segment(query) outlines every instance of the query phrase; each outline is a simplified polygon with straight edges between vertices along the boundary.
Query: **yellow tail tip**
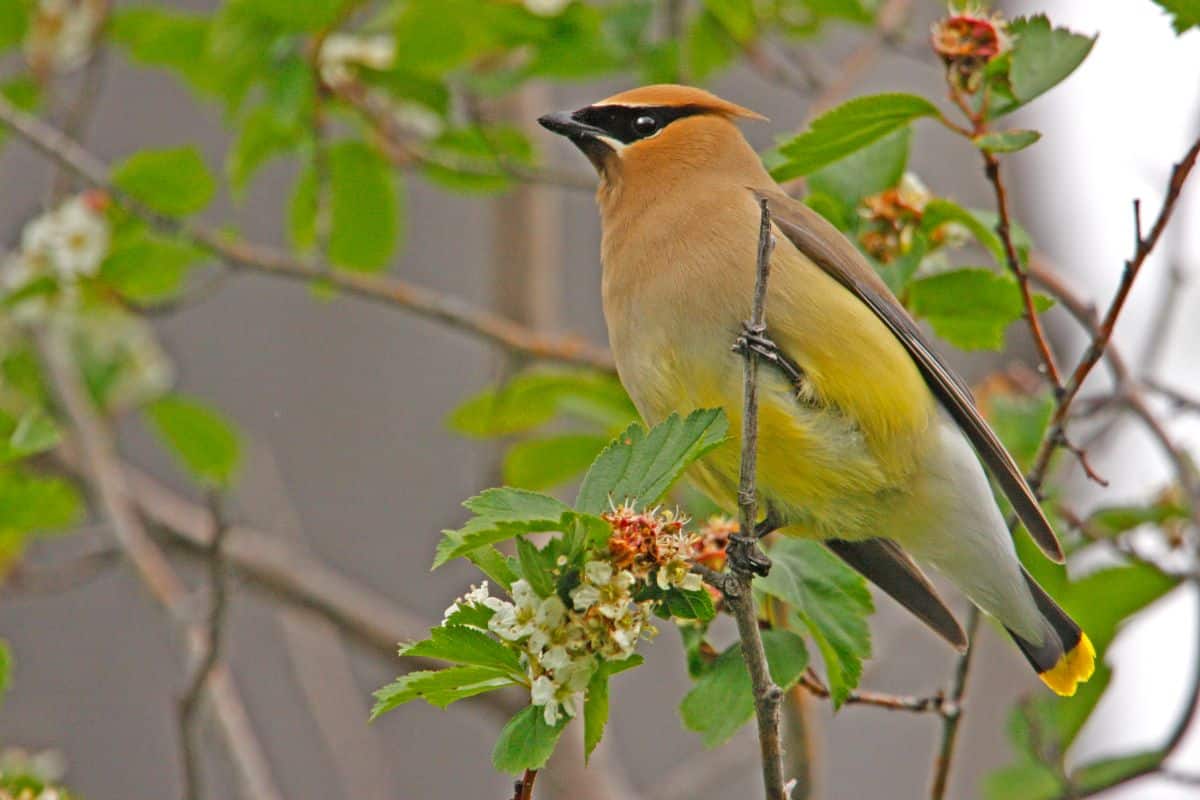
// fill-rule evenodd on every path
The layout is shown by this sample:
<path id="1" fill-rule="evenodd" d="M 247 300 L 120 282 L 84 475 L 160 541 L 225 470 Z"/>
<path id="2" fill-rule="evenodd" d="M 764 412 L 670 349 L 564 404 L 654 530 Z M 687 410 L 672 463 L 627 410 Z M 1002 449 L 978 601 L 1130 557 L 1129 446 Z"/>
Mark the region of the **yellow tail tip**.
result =
<path id="1" fill-rule="evenodd" d="M 1081 638 L 1075 647 L 1060 658 L 1053 668 L 1041 673 L 1039 677 L 1052 691 L 1061 696 L 1073 696 L 1079 683 L 1086 682 L 1094 673 L 1096 651 L 1093 644 L 1085 633 L 1081 633 Z"/>

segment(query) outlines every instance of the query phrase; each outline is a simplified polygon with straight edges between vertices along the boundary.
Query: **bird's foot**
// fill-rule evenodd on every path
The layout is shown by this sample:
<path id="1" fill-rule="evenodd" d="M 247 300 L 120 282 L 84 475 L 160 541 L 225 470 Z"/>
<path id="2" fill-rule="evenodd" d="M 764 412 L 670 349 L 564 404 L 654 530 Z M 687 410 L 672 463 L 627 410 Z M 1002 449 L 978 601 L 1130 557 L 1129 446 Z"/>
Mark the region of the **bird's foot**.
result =
<path id="1" fill-rule="evenodd" d="M 726 550 L 726 556 L 732 570 L 746 574 L 765 576 L 769 573 L 772 565 L 771 559 L 758 547 L 758 536 L 749 536 L 735 535 L 730 537 Z"/>
<path id="2" fill-rule="evenodd" d="M 752 325 L 747 322 L 743 322 L 741 332 L 735 340 L 732 350 L 740 354 L 745 355 L 752 352 L 765 359 L 777 363 L 783 359 L 781 350 L 766 334 L 765 327 Z"/>

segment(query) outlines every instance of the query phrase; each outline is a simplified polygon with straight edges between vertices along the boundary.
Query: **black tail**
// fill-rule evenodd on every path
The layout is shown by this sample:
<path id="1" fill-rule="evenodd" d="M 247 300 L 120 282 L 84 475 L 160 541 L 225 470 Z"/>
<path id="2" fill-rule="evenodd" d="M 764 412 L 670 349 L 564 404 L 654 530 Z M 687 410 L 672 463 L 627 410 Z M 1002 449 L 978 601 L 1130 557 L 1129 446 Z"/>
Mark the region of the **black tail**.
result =
<path id="1" fill-rule="evenodd" d="M 1092 644 L 1082 630 L 1027 572 L 1022 567 L 1022 573 L 1038 607 L 1050 629 L 1041 645 L 1034 644 L 1008 629 L 1010 636 L 1045 683 L 1059 695 L 1074 695 L 1077 683 L 1087 680 L 1093 672 L 1095 652 Z"/>

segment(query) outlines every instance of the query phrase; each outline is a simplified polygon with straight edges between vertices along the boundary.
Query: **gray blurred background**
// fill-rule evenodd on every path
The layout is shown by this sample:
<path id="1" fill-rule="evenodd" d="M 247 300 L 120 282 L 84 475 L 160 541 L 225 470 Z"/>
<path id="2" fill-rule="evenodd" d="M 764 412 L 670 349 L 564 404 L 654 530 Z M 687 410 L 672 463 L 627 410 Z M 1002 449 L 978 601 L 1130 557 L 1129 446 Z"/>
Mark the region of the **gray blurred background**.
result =
<path id="1" fill-rule="evenodd" d="M 254 444 L 235 503 L 235 517 L 274 534 L 302 539 L 313 554 L 430 621 L 476 577 L 459 565 L 428 572 L 438 531 L 462 522 L 461 500 L 495 481 L 496 448 L 454 436 L 442 424 L 447 409 L 500 374 L 498 354 L 445 328 L 351 298 L 317 301 L 305 287 L 254 274 L 228 280 L 209 301 L 155 322 L 178 368 L 180 388 L 213 401 L 233 418 Z M 18 659 L 15 686 L 0 714 L 0 743 L 59 749 L 69 765 L 68 782 L 88 798 L 159 798 L 177 795 L 179 782 L 174 699 L 182 689 L 184 666 L 176 628 L 123 566 L 65 594 L 5 596 L 0 604 L 0 635 L 10 640 Z M 503 798 L 512 790 L 488 765 L 498 719 L 466 704 L 443 712 L 415 703 L 365 728 L 370 691 L 394 677 L 399 667 L 349 645 L 349 673 L 328 636 L 250 591 L 235 591 L 227 653 L 286 797 Z M 407 182 L 407 240 L 393 271 L 403 278 L 604 342 L 599 302 L 598 225 L 590 196 L 545 188 L 519 198 L 455 196 L 415 178 Z M 676 709 L 687 684 L 676 633 L 666 631 L 643 649 L 648 665 L 618 679 L 605 755 L 623 781 L 645 793 L 681 764 L 719 763 L 705 787 L 682 796 L 700 798 L 754 796 L 759 780 L 750 729 L 720 751 L 703 756 L 697 736 L 681 730 Z M 938 730 L 937 717 L 848 708 L 833 718 L 821 702 L 813 710 L 819 798 L 923 797 Z M 140 148 L 199 143 L 211 164 L 221 164 L 228 144 L 216 107 L 200 104 L 171 76 L 132 68 L 114 52 L 89 136 L 90 148 L 109 161 Z M 952 778 L 951 797 L 974 797 L 982 775 L 1009 760 L 1002 717 L 1014 697 L 1032 684 L 1019 655 L 986 626 L 971 682 L 960 753 Z M 873 622 L 875 654 L 861 685 L 881 690 L 924 695 L 946 684 L 955 655 L 883 598 Z M 1018 214 L 1055 255 L 1070 261 L 1074 240 L 1087 237 L 1091 197 L 1061 186 L 1039 149 L 1015 157 Z M 935 191 L 975 207 L 991 201 L 973 153 L 932 124 L 919 127 L 911 168 Z M 42 202 L 49 169 L 26 148 L 11 142 L 0 157 L 0 238 L 11 244 Z M 278 163 L 261 176 L 241 204 L 218 203 L 207 216 L 214 222 L 235 219 L 250 240 L 282 243 L 283 199 L 294 175 Z M 792 94 L 748 73 L 734 73 L 711 88 L 773 119 L 745 131 L 759 147 L 802 124 L 808 109 Z M 1165 21 L 1150 41 L 1130 42 L 1113 7 L 1145 4 L 1046 1 L 1026 4 L 1057 14 L 1083 31 L 1103 30 L 1096 57 L 1120 47 L 1144 47 L 1145 61 L 1128 69 L 1154 73 L 1156 55 L 1172 41 Z M 561 252 L 561 274 L 534 275 L 543 299 L 512 291 L 522 268 L 504 243 L 515 202 L 533 203 L 547 229 L 543 261 Z M 1054 117 L 1052 106 L 1093 78 L 1090 64 L 1032 112 L 1047 134 L 1047 151 L 1089 166 L 1087 130 L 1112 119 Z M 941 76 L 932 64 L 885 52 L 855 92 L 899 89 L 939 97 Z M 188 485 L 138 424 L 128 424 L 121 439 L 130 459 L 184 492 Z M 1131 146 L 1114 145 L 1154 187 L 1180 147 L 1165 145 L 1138 162 Z M 547 108 L 576 107 L 626 86 L 578 85 L 546 99 Z M 337 711 L 318 724 L 299 676 L 317 666 L 316 686 Z M 558 164 L 583 171 L 583 159 L 547 135 L 534 136 Z M 228 797 L 233 792 L 227 759 L 214 756 L 205 772 Z M 1103 275 L 1114 274 L 1131 238 L 1122 226 L 1115 246 L 1104 253 Z M 942 3 L 926 2 L 909 30 L 919 42 Z M 974 379 L 999 362 L 973 357 L 958 364 Z M 833 62 L 854 43 L 834 37 L 821 56 Z M 1128 706 L 1103 718 L 1118 729 L 1138 715 Z M 216 4 L 194 0 L 171 4 L 206 11 Z M 1128 208 L 1124 185 L 1112 190 L 1114 204 Z M 547 798 L 554 787 L 553 768 L 539 785 Z M 1170 675 L 1149 673 L 1149 681 L 1171 688 Z M 554 797 L 587 797 L 578 784 Z M 1179 653 L 1180 680 L 1191 653 Z M 1148 723 L 1151 740 L 1166 723 Z"/>

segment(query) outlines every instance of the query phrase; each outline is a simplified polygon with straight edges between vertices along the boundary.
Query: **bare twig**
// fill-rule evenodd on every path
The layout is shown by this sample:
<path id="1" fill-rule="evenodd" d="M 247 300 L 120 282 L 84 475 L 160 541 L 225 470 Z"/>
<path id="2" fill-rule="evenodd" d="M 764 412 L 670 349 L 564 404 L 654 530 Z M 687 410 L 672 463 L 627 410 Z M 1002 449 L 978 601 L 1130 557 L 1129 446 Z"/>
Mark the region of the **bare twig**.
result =
<path id="1" fill-rule="evenodd" d="M 721 584 L 726 603 L 736 619 L 743 655 L 751 678 L 760 746 L 766 800 L 787 800 L 787 791 L 784 780 L 781 737 L 782 716 L 781 711 L 782 691 L 771 677 L 759 628 L 757 607 L 751 589 L 753 572 L 739 565 L 736 559 L 730 558 L 730 571 Z M 756 479 L 758 390 L 757 379 L 758 356 L 750 346 L 743 349 L 745 360 L 740 480 L 738 494 L 742 536 L 750 537 L 757 524 L 757 502 Z M 773 240 L 768 202 L 760 198 L 761 219 L 756 268 L 756 278 L 751 317 L 747 325 L 747 332 L 761 336 L 765 333 L 765 299 Z"/>
<path id="2" fill-rule="evenodd" d="M 86 585 L 99 576 L 108 572 L 122 562 L 124 553 L 118 548 L 104 547 L 56 564 L 32 566 L 26 563 L 18 563 L 6 578 L 2 587 L 4 594 L 56 594 Z"/>
<path id="3" fill-rule="evenodd" d="M 941 742 L 935 757 L 930 794 L 931 800 L 942 800 L 946 795 L 948 780 L 962 714 L 962 701 L 966 688 L 966 683 L 971 664 L 981 612 L 972 604 L 966 617 L 965 630 L 968 641 L 968 647 L 958 658 L 949 698 L 950 708 L 942 716 L 942 729 Z"/>
<path id="4" fill-rule="evenodd" d="M 201 794 L 199 768 L 199 745 L 195 717 L 204 690 L 220 658 L 222 637 L 228 597 L 226 573 L 222 547 L 229 529 L 228 523 L 222 518 L 219 496 L 214 492 L 210 497 L 209 505 L 213 521 L 213 533 L 203 553 L 207 562 L 207 580 L 210 597 L 208 614 L 203 629 L 203 639 L 191 676 L 178 704 L 178 720 L 184 783 L 184 800 L 199 800 Z"/>
<path id="5" fill-rule="evenodd" d="M 851 693 L 843 703 L 848 706 L 858 705 L 914 713 L 931 713 L 947 718 L 958 713 L 958 707 L 946 698 L 944 693 L 940 691 L 932 695 L 920 697 L 916 696 L 897 695 L 867 690 L 858 690 Z M 801 685 L 812 695 L 823 698 L 830 698 L 830 691 L 810 670 L 801 677 Z"/>
<path id="6" fill-rule="evenodd" d="M 78 374 L 67 342 L 59 334 L 46 334 L 43 342 L 48 374 L 60 402 L 78 437 L 82 461 L 90 477 L 90 482 L 124 552 L 151 593 L 183 626 L 190 654 L 197 657 L 205 651 L 206 632 L 187 618 L 188 591 L 161 551 L 151 540 L 126 489 L 122 467 L 109 430 L 93 406 Z M 264 752 L 253 731 L 239 693 L 226 666 L 219 662 L 214 668 L 207 683 L 207 691 L 242 782 L 245 795 L 256 800 L 281 800 L 282 795 L 276 787 Z"/>
<path id="7" fill-rule="evenodd" d="M 611 358 L 606 352 L 578 338 L 548 336 L 529 329 L 497 315 L 475 307 L 457 297 L 391 278 L 328 268 L 304 261 L 269 247 L 231 239 L 221 231 L 199 223 L 161 217 L 116 188 L 108 179 L 108 166 L 57 129 L 20 110 L 0 96 L 0 122 L 9 127 L 37 151 L 74 172 L 86 182 L 109 193 L 129 211 L 164 232 L 184 237 L 232 266 L 305 282 L 320 281 L 354 296 L 406 310 L 425 319 L 436 321 L 469 335 L 537 359 L 576 364 L 606 371 L 613 370 Z"/>
<path id="8" fill-rule="evenodd" d="M 1093 368 L 1103 355 L 1111 340 L 1118 317 L 1123 309 L 1135 279 L 1166 228 L 1184 185 L 1200 154 L 1200 139 L 1196 139 L 1181 161 L 1173 167 L 1161 209 L 1149 233 L 1142 235 L 1139 206 L 1135 204 L 1136 245 L 1133 256 L 1125 262 L 1120 282 L 1106 313 L 1093 333 L 1090 344 L 1060 393 L 1048 432 L 1035 459 L 1033 473 L 1039 480 L 1044 473 L 1055 450 L 1061 443 L 1071 405 Z"/>
<path id="9" fill-rule="evenodd" d="M 1010 214 L 1006 188 L 1001 175 L 999 157 L 988 151 L 982 151 L 986 176 L 993 189 L 997 207 L 998 218 L 996 231 L 1002 243 L 1007 267 L 1017 281 L 1025 311 L 1025 316 L 1047 377 L 1058 396 L 1062 389 L 1062 381 L 1060 373 L 1034 304 L 1027 271 L 1023 268 L 1012 237 Z"/>
<path id="10" fill-rule="evenodd" d="M 532 800 L 534 784 L 538 773 L 537 770 L 526 769 L 521 779 L 515 782 L 513 796 L 513 800 Z"/>

